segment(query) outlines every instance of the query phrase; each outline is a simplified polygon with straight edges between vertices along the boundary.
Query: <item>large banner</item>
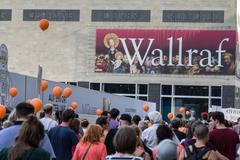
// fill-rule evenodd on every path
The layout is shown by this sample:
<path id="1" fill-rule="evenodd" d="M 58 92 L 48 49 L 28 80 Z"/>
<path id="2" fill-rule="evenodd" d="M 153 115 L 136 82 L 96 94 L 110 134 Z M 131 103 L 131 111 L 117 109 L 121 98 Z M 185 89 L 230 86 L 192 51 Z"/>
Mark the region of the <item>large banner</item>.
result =
<path id="1" fill-rule="evenodd" d="M 129 29 L 96 29 L 96 52 L 95 71 L 98 72 L 123 73 L 140 74 L 184 74 L 195 75 L 199 74 L 212 75 L 235 75 L 235 65 L 236 31 L 226 30 L 151 30 Z"/>

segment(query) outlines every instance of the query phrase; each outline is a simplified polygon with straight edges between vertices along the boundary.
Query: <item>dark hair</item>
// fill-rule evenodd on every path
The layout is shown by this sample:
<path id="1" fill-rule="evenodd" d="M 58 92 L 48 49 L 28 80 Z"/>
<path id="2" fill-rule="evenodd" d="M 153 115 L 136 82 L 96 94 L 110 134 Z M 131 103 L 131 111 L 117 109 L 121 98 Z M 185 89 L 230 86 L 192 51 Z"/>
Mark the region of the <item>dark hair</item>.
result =
<path id="1" fill-rule="evenodd" d="M 43 111 L 40 111 L 39 116 L 40 120 L 42 118 L 44 118 L 45 114 Z"/>
<path id="2" fill-rule="evenodd" d="M 68 122 L 73 119 L 74 119 L 75 115 L 75 112 L 71 109 L 67 109 L 63 111 L 62 116 L 62 121 L 64 122 Z"/>
<path id="3" fill-rule="evenodd" d="M 183 117 L 183 115 L 182 114 L 178 114 L 177 113 L 176 118 L 182 119 Z"/>
<path id="4" fill-rule="evenodd" d="M 53 109 L 53 105 L 51 104 L 46 104 L 43 108 L 45 109 L 43 109 L 45 114 L 52 114 Z"/>
<path id="5" fill-rule="evenodd" d="M 81 127 L 86 128 L 88 127 L 89 123 L 90 122 L 86 119 L 83 119 L 81 122 Z"/>
<path id="6" fill-rule="evenodd" d="M 172 139 L 173 135 L 173 133 L 171 129 L 166 125 L 159 125 L 156 131 L 158 142 L 159 144 L 162 140 L 167 139 Z"/>
<path id="7" fill-rule="evenodd" d="M 111 118 L 116 119 L 120 113 L 120 111 L 118 109 L 114 108 L 113 107 L 110 111 Z"/>
<path id="8" fill-rule="evenodd" d="M 199 140 L 203 139 L 208 135 L 209 131 L 207 126 L 203 124 L 200 124 L 195 127 L 194 135 L 198 138 L 196 139 L 201 139 Z"/>
<path id="9" fill-rule="evenodd" d="M 127 114 L 121 114 L 120 120 L 122 120 L 127 121 L 130 126 L 132 118 L 131 115 Z"/>
<path id="10" fill-rule="evenodd" d="M 80 120 L 76 118 L 75 118 L 70 122 L 69 127 L 71 129 L 77 134 L 81 133 L 80 132 Z"/>
<path id="11" fill-rule="evenodd" d="M 201 113 L 201 117 L 202 119 L 207 121 L 208 119 L 208 114 L 206 112 L 202 112 L 204 113 Z"/>
<path id="12" fill-rule="evenodd" d="M 136 132 L 133 128 L 129 127 L 124 127 L 119 129 L 114 137 L 113 144 L 117 152 L 122 153 L 126 153 L 133 154 L 136 148 L 136 144 L 137 138 Z"/>
<path id="13" fill-rule="evenodd" d="M 57 110 L 55 114 L 57 120 L 59 124 L 62 122 L 62 116 L 63 110 Z"/>
<path id="14" fill-rule="evenodd" d="M 141 117 L 138 115 L 134 115 L 132 119 L 132 120 L 134 123 L 134 124 L 138 125 L 141 120 Z"/>
<path id="15" fill-rule="evenodd" d="M 216 111 L 218 112 L 213 112 L 212 114 L 212 118 L 214 121 L 217 120 L 220 122 L 218 123 L 224 124 L 225 120 L 224 118 L 224 114 L 222 112 Z"/>
<path id="16" fill-rule="evenodd" d="M 180 127 L 181 123 L 180 119 L 176 119 L 178 118 L 174 119 L 171 121 L 171 125 L 173 129 L 178 129 Z"/>
<path id="17" fill-rule="evenodd" d="M 27 118 L 27 116 L 34 113 L 34 108 L 32 104 L 24 102 L 19 103 L 16 107 L 16 114 L 17 118 Z"/>
<path id="18" fill-rule="evenodd" d="M 102 117 L 98 117 L 96 120 L 96 124 L 100 125 L 102 128 L 103 126 L 108 124 L 108 120 L 106 116 L 100 116 Z"/>
<path id="19" fill-rule="evenodd" d="M 16 142 L 15 146 L 10 149 L 8 155 L 8 160 L 14 160 L 19 158 L 23 155 L 25 151 L 29 149 L 29 145 L 32 148 L 36 148 L 38 147 L 40 142 L 44 137 L 44 127 L 42 123 L 33 115 L 29 115 L 27 119 L 23 124 L 19 133 L 18 137 L 16 138 Z"/>
<path id="20" fill-rule="evenodd" d="M 191 126 L 191 132 L 194 133 L 195 129 L 198 125 L 203 124 L 200 120 L 196 120 L 198 121 L 194 121 Z"/>

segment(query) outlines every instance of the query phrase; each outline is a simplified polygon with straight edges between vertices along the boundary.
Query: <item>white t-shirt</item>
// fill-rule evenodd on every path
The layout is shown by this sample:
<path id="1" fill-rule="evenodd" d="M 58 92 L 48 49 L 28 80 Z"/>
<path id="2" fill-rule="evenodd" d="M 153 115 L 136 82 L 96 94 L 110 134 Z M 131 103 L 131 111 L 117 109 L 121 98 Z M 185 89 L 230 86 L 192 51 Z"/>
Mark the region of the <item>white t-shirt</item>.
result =
<path id="1" fill-rule="evenodd" d="M 47 117 L 43 117 L 45 118 L 40 119 L 41 122 L 44 126 L 44 130 L 48 132 L 50 129 L 58 125 L 58 123 L 52 119 Z"/>

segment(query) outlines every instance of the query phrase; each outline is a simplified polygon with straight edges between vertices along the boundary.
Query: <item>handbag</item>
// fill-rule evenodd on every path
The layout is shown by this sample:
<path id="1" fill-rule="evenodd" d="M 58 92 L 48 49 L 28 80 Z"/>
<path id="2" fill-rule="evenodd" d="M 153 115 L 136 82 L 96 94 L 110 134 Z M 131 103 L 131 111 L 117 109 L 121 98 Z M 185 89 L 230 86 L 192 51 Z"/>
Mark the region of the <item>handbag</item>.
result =
<path id="1" fill-rule="evenodd" d="M 92 144 L 92 142 L 88 147 L 84 154 L 84 155 L 82 159 L 83 160 L 84 160 Z"/>

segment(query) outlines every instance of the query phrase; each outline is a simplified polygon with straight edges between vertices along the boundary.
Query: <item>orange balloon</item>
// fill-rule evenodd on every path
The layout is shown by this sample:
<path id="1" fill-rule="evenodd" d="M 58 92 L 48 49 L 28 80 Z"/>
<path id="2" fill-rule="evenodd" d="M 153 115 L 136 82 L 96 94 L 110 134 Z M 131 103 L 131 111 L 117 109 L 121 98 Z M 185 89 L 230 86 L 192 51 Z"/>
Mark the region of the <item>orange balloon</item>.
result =
<path id="1" fill-rule="evenodd" d="M 17 88 L 13 87 L 9 89 L 9 92 L 10 96 L 15 97 L 16 96 L 18 92 L 17 93 Z"/>
<path id="2" fill-rule="evenodd" d="M 46 19 L 41 19 L 39 22 L 39 27 L 43 30 L 41 31 L 46 31 L 44 30 L 48 29 L 49 25 L 49 21 Z"/>
<path id="3" fill-rule="evenodd" d="M 186 115 L 190 115 L 190 112 L 188 111 L 186 111 Z"/>
<path id="4" fill-rule="evenodd" d="M 184 113 L 185 112 L 185 108 L 184 107 L 180 107 L 179 112 Z"/>
<path id="5" fill-rule="evenodd" d="M 52 91 L 53 95 L 58 98 L 61 97 L 62 92 L 62 88 L 58 86 L 55 86 Z"/>
<path id="6" fill-rule="evenodd" d="M 65 98 L 67 98 L 71 96 L 72 94 L 72 89 L 68 87 L 64 89 L 63 94 Z"/>
<path id="7" fill-rule="evenodd" d="M 99 116 L 101 116 L 102 112 L 102 110 L 101 109 L 97 109 L 96 111 L 96 115 Z"/>
<path id="8" fill-rule="evenodd" d="M 173 113 L 168 113 L 167 117 L 168 117 L 169 120 L 173 119 Z"/>
<path id="9" fill-rule="evenodd" d="M 41 90 L 44 91 L 48 88 L 48 82 L 46 80 L 42 80 L 41 85 Z"/>
<path id="10" fill-rule="evenodd" d="M 148 105 L 144 105 L 143 109 L 145 112 L 149 112 L 148 111 L 150 107 Z"/>
<path id="11" fill-rule="evenodd" d="M 70 107 L 75 110 L 78 106 L 77 102 L 73 101 L 75 102 L 72 102 Z"/>
<path id="12" fill-rule="evenodd" d="M 6 114 L 6 110 L 5 106 L 4 106 L 0 104 L 0 119 L 3 119 L 4 118 Z"/>
<path id="13" fill-rule="evenodd" d="M 34 112 L 36 113 L 40 111 L 42 107 L 42 102 L 39 98 L 35 98 L 31 100 L 31 103 L 34 107 Z"/>

